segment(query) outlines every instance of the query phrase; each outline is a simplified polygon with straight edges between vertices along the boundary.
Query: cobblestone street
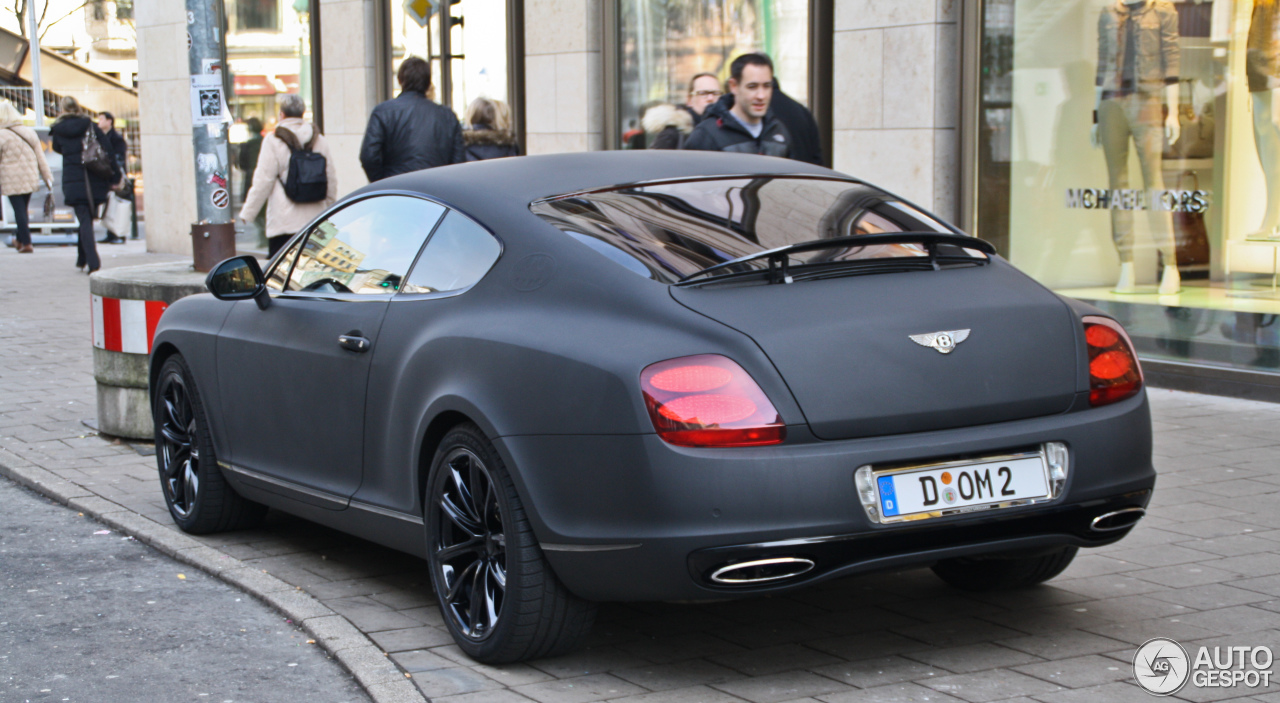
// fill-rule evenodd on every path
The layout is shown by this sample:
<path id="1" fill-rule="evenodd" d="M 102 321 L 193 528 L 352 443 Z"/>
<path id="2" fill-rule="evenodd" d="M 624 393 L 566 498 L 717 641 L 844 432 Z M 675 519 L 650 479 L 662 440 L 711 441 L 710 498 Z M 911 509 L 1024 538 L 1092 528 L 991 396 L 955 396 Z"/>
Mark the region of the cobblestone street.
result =
<path id="1" fill-rule="evenodd" d="M 826 703 L 1114 703 L 1151 700 L 1134 682 L 1131 664 L 1136 646 L 1156 636 L 1175 638 L 1191 653 L 1196 646 L 1280 646 L 1280 405 L 1151 389 L 1159 477 L 1151 511 L 1128 538 L 1111 547 L 1082 552 L 1066 573 L 1042 587 L 1023 591 L 974 595 L 950 589 L 926 569 L 840 580 L 787 596 L 708 604 L 610 604 L 603 606 L 588 648 L 568 656 L 503 667 L 475 665 L 453 645 L 433 601 L 423 561 L 275 512 L 261 530 L 195 538 L 203 554 L 226 560 L 231 583 L 254 590 L 252 574 L 268 573 L 318 601 L 304 625 L 340 633 L 348 621 L 396 664 L 381 684 L 412 682 L 429 700 L 465 703 L 629 701 L 639 703 L 822 701 Z M 0 473 L 61 478 L 97 509 L 148 527 L 174 530 L 158 486 L 154 456 L 143 455 L 149 445 L 134 446 L 100 437 L 82 422 L 95 417 L 88 278 L 73 267 L 75 249 L 55 246 L 22 256 L 0 249 Z M 1280 703 L 1280 683 L 1266 688 L 1182 688 L 1176 698 L 1198 702 L 1233 699 Z M 144 253 L 141 241 L 101 249 L 106 268 L 179 259 Z M 371 651 L 366 640 L 355 636 L 329 643 L 344 664 Z M 376 698 L 380 681 L 362 681 Z"/>

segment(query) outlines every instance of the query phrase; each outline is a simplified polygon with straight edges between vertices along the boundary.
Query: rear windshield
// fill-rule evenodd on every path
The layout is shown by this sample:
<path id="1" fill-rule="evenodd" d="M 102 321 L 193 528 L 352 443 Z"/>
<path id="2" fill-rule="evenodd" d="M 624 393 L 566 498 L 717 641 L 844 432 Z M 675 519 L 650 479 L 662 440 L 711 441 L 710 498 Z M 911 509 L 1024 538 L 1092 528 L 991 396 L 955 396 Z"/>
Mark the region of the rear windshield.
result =
<path id="1" fill-rule="evenodd" d="M 869 185 L 848 180 L 787 176 L 707 179 L 657 183 L 557 197 L 532 203 L 531 210 L 549 223 L 639 275 L 670 284 L 711 266 L 769 249 L 821 239 L 878 233 L 909 232 L 955 233 L 930 215 Z M 792 257 L 798 263 L 929 256 L 923 245 L 911 243 L 839 248 L 798 253 Z M 735 266 L 738 271 L 767 268 L 767 261 L 760 259 Z M 955 249 L 981 259 L 981 253 Z"/>

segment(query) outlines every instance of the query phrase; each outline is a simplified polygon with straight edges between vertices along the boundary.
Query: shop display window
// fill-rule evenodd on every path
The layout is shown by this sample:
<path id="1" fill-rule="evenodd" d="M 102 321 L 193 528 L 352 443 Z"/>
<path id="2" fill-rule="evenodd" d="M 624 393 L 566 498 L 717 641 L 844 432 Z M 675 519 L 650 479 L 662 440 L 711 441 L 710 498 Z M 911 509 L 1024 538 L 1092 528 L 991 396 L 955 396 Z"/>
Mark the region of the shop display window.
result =
<path id="1" fill-rule="evenodd" d="M 1015 265 L 1060 293 L 1092 302 L 1124 321 L 1144 358 L 1280 373 L 1280 103 L 1280 0 L 985 0 L 981 9 L 974 204 L 976 234 L 995 243 Z"/>
<path id="2" fill-rule="evenodd" d="M 656 103 L 684 104 L 691 77 L 701 73 L 713 73 L 723 84 L 729 77 L 730 62 L 744 53 L 763 51 L 771 57 L 780 87 L 795 100 L 808 104 L 809 64 L 809 0 L 620 0 L 620 88 L 618 112 L 620 142 L 610 148 L 643 148 L 642 113 Z"/>

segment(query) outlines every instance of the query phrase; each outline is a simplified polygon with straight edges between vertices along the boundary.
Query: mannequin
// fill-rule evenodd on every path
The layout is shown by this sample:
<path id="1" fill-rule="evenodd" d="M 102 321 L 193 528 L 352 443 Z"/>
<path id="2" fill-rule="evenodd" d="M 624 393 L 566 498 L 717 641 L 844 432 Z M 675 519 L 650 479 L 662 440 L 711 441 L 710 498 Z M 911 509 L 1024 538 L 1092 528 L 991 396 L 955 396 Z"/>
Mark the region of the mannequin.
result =
<path id="1" fill-rule="evenodd" d="M 1095 102 L 1097 120 L 1091 131 L 1091 143 L 1105 152 L 1111 191 L 1129 189 L 1128 161 L 1131 142 L 1137 151 L 1145 187 L 1145 205 L 1150 229 L 1165 263 L 1158 292 L 1163 296 L 1179 292 L 1180 283 L 1171 215 L 1152 200 L 1152 192 L 1164 190 L 1162 157 L 1165 142 L 1172 143 L 1179 138 L 1178 107 L 1178 83 L 1180 76 L 1180 56 L 1177 12 L 1168 0 L 1117 0 L 1103 10 L 1099 19 L 1099 52 Z M 1132 209 L 1111 208 L 1113 237 L 1120 259 L 1120 275 L 1114 291 L 1118 293 L 1138 293 L 1134 266 Z"/>
<path id="2" fill-rule="evenodd" d="M 1276 123 L 1279 117 L 1273 109 L 1275 90 L 1280 84 L 1280 47 L 1277 43 L 1277 24 L 1280 20 L 1280 0 L 1255 0 L 1247 44 L 1247 58 L 1246 71 L 1252 104 L 1255 142 L 1267 187 L 1267 202 L 1265 212 L 1257 231 L 1249 235 L 1248 239 L 1280 239 L 1280 126 Z"/>

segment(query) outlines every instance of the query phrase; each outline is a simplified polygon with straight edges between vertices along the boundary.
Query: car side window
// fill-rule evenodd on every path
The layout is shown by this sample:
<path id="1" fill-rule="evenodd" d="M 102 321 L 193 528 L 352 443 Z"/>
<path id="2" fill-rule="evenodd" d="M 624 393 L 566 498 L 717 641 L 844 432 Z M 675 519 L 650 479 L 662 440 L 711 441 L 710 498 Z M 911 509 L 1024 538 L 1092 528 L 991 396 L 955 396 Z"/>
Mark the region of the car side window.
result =
<path id="1" fill-rule="evenodd" d="M 404 293 L 430 293 L 460 290 L 474 285 L 487 273 L 501 252 L 501 245 L 487 230 L 461 213 L 450 211 L 434 232 L 403 288 Z"/>
<path id="2" fill-rule="evenodd" d="M 271 289 L 278 291 L 284 291 L 288 275 L 303 240 L 299 238 L 279 257 L 278 262 L 267 277 L 266 286 Z"/>
<path id="3" fill-rule="evenodd" d="M 404 196 L 376 196 L 359 201 L 331 213 L 308 232 L 285 290 L 333 293 L 353 293 L 365 295 L 392 294 L 401 289 L 404 277 L 425 240 L 444 212 L 443 206 L 426 200 Z"/>

